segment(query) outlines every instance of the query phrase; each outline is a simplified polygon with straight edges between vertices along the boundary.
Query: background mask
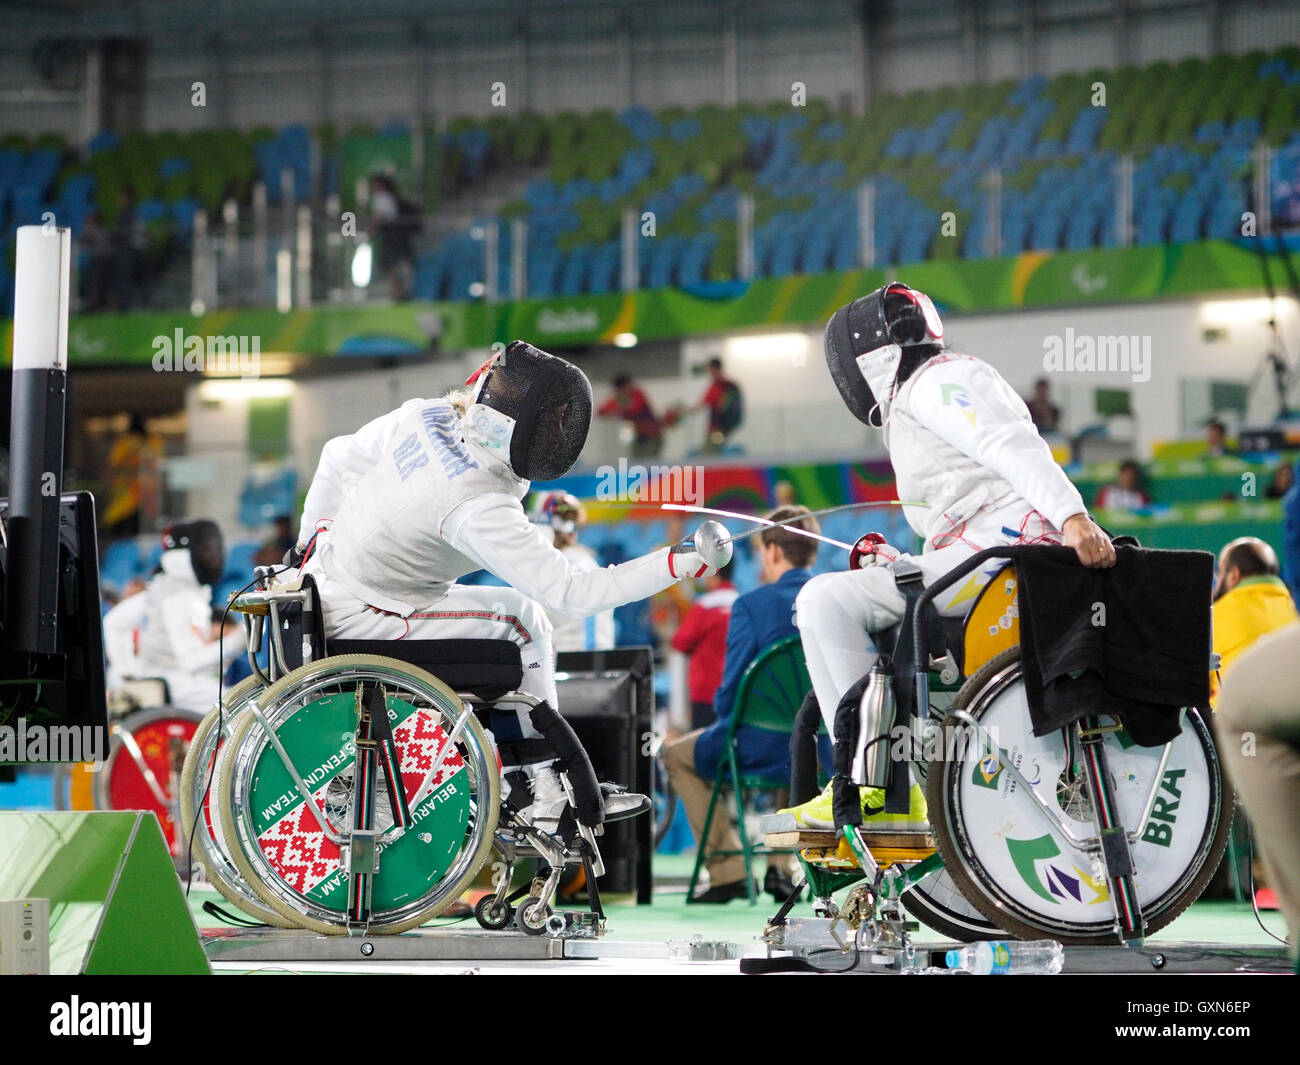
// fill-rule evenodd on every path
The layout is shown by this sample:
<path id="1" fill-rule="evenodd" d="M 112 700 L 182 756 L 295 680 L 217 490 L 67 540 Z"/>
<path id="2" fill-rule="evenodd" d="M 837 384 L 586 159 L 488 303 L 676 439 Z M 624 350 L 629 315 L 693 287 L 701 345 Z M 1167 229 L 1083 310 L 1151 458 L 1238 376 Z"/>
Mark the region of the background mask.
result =
<path id="1" fill-rule="evenodd" d="M 225 556 L 223 539 L 219 527 L 209 519 L 170 525 L 163 534 L 162 541 L 163 550 L 188 549 L 195 576 L 201 585 L 216 585 L 224 573 Z"/>

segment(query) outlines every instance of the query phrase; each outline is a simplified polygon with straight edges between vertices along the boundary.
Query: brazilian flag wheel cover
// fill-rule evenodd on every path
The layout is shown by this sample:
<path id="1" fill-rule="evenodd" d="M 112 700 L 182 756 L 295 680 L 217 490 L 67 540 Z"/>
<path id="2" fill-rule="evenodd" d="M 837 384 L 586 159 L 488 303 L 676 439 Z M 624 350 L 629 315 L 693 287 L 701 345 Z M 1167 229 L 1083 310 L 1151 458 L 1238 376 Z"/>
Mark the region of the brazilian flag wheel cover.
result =
<path id="1" fill-rule="evenodd" d="M 900 900 L 910 915 L 946 937 L 965 942 L 996 938 L 1000 927 L 988 920 L 962 893 L 945 868 L 940 868 L 903 893 Z"/>
<path id="2" fill-rule="evenodd" d="M 964 895 L 991 921 L 1022 939 L 1052 938 L 1067 944 L 1084 945 L 1115 941 L 1115 909 L 1102 863 L 1071 841 L 1096 838 L 1098 830 L 1080 754 L 1067 745 L 1065 729 L 1040 737 L 1033 735 L 1017 646 L 991 659 L 965 683 L 953 706 L 967 711 L 988 733 L 966 747 L 950 738 L 945 744 L 945 761 L 929 767 L 927 786 L 930 819 L 944 867 Z M 1137 746 L 1122 727 L 1108 732 L 1103 740 L 1112 794 L 1113 814 L 1129 833 L 1136 874 L 1132 882 L 1149 934 L 1170 923 L 1199 897 L 1223 857 L 1232 820 L 1233 796 L 1225 784 L 1211 732 L 1197 709 L 1187 709 L 1181 731 L 1168 748 Z M 1006 768 L 1013 765 L 1036 796 L 1052 811 L 1052 823 Z M 965 730 L 950 717 L 953 729 Z"/>
<path id="3" fill-rule="evenodd" d="M 379 830 L 379 870 L 373 880 L 369 931 L 396 934 L 434 918 L 466 889 L 486 859 L 494 838 L 500 801 L 499 765 L 494 746 L 471 712 L 453 747 L 448 742 L 464 708 L 454 692 L 426 672 L 396 660 L 366 655 L 329 657 L 294 671 L 269 688 L 257 702 L 281 746 L 313 796 L 309 806 L 282 759 L 251 711 L 244 713 L 218 757 L 216 782 L 221 836 L 244 879 L 270 908 L 305 928 L 328 934 L 346 934 L 348 882 L 337 843 L 329 838 L 315 811 L 319 809 L 337 837 L 350 829 L 359 686 L 369 682 L 383 688 L 412 823 L 406 830 L 395 830 L 382 774 L 376 778 L 374 827 Z M 439 758 L 440 768 L 418 804 L 416 794 Z"/>
<path id="4" fill-rule="evenodd" d="M 192 858 L 202 864 L 208 881 L 230 902 L 254 919 L 276 927 L 296 927 L 295 923 L 269 908 L 245 881 L 222 840 L 215 805 L 217 793 L 214 777 L 214 764 L 219 751 L 237 724 L 248 701 L 264 689 L 257 676 L 250 676 L 223 694 L 221 707 L 215 707 L 205 716 L 192 737 L 181 774 L 179 802 L 185 853 L 189 853 L 192 839 Z M 204 811 L 196 823 L 195 814 L 200 808 Z"/>

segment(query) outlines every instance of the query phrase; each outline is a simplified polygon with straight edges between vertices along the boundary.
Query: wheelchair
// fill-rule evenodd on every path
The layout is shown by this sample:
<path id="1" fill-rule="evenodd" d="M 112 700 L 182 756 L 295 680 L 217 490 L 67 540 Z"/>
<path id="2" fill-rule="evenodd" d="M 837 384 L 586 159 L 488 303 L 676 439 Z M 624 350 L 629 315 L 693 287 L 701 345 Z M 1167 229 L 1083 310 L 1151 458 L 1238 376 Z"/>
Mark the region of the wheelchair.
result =
<path id="1" fill-rule="evenodd" d="M 181 817 L 211 883 L 240 910 L 262 923 L 332 935 L 397 934 L 436 918 L 468 888 L 496 851 L 491 892 L 475 908 L 476 921 L 486 930 L 513 927 L 527 935 L 594 937 L 603 931 L 604 917 L 596 881 L 604 872 L 597 840 L 599 819 L 600 790 L 585 753 L 561 719 L 554 745 L 560 779 L 573 801 L 553 832 L 540 829 L 521 815 L 518 791 L 504 802 L 500 755 L 490 727 L 493 713 L 506 706 L 537 706 L 538 700 L 518 690 L 523 675 L 518 646 L 505 640 L 355 641 L 323 638 L 319 601 L 309 574 L 287 584 L 262 568 L 252 590 L 231 599 L 245 626 L 253 674 L 224 697 L 198 726 L 182 773 Z M 566 866 L 581 863 L 586 876 L 589 911 L 555 911 L 554 902 Z M 516 891 L 510 890 L 518 861 L 537 858 L 546 870 Z"/>
<path id="2" fill-rule="evenodd" d="M 837 831 L 768 832 L 768 845 L 796 846 L 814 898 L 813 915 L 844 923 L 879 947 L 908 950 L 911 916 L 953 939 L 1048 938 L 1075 945 L 1135 945 L 1182 913 L 1204 890 L 1227 846 L 1234 806 L 1204 712 L 1185 707 L 1177 736 L 1161 747 L 1139 747 L 1116 717 L 1099 712 L 1047 736 L 1034 736 L 1020 660 L 1017 555 L 1033 548 L 1013 547 L 981 551 L 922 591 L 918 571 L 896 578 L 909 606 L 902 623 L 874 637 L 884 658 L 892 658 L 900 675 L 890 678 L 902 734 L 887 720 L 875 736 L 856 735 L 855 781 L 879 784 L 889 778 L 887 745 L 905 736 L 893 773 L 908 772 L 927 793 L 930 832 L 881 836 L 852 821 L 856 788 L 836 805 Z M 792 802 L 804 801 L 815 791 L 815 736 L 820 717 L 815 701 L 807 700 L 796 723 Z M 936 596 L 991 562 L 1001 563 L 964 618 L 937 618 L 930 606 Z M 781 945 L 796 893 L 768 923 L 768 944 Z M 837 734 L 857 731 L 857 719 L 836 717 Z M 838 904 L 835 892 L 852 888 Z"/>
<path id="3" fill-rule="evenodd" d="M 127 679 L 108 693 L 109 727 L 109 748 L 102 763 L 88 762 L 56 766 L 53 776 L 54 804 L 59 810 L 142 810 L 155 812 L 178 870 L 185 867 L 184 833 L 178 813 L 179 780 L 189 744 L 204 715 L 172 704 L 166 681 L 160 678 Z"/>

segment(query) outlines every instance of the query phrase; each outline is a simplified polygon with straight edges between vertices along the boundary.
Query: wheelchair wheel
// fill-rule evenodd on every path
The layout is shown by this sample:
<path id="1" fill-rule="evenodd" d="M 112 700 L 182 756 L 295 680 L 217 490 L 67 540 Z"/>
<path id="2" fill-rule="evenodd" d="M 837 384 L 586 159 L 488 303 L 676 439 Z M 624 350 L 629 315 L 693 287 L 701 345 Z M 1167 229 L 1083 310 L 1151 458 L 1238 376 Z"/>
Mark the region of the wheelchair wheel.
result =
<path id="1" fill-rule="evenodd" d="M 495 895 L 487 895 L 480 899 L 476 905 L 474 911 L 475 917 L 480 926 L 489 930 L 499 930 L 504 928 L 511 922 L 513 915 L 513 908 L 506 902 L 496 903 Z"/>
<path id="2" fill-rule="evenodd" d="M 908 913 L 932 929 L 949 938 L 962 942 L 971 942 L 995 937 L 1000 927 L 989 921 L 963 894 L 946 869 L 940 869 L 903 894 L 901 900 Z"/>
<path id="3" fill-rule="evenodd" d="M 520 905 L 515 914 L 515 926 L 526 935 L 539 936 L 546 934 L 549 921 L 553 915 L 550 907 L 542 902 L 540 898 L 530 897 Z"/>
<path id="4" fill-rule="evenodd" d="M 193 832 L 193 857 L 202 864 L 209 882 L 227 900 L 254 919 L 275 927 L 295 927 L 294 923 L 269 908 L 245 882 L 221 838 L 218 820 L 212 804 L 216 794 L 215 780 L 209 785 L 218 751 L 230 734 L 247 701 L 264 689 L 256 677 L 248 677 L 224 694 L 220 716 L 222 728 L 218 735 L 218 707 L 211 710 L 201 721 L 192 738 L 181 774 L 179 801 L 183 853 L 190 852 L 190 833 Z M 203 812 L 196 826 L 195 813 L 201 806 Z"/>
<path id="5" fill-rule="evenodd" d="M 446 685 L 420 669 L 392 659 L 366 655 L 346 655 L 324 659 L 290 673 L 264 692 L 260 705 L 270 727 L 327 821 L 338 829 L 350 827 L 358 692 L 363 681 L 383 686 L 407 798 L 411 802 L 462 713 L 462 702 Z M 220 834 L 243 878 L 270 908 L 302 927 L 327 934 L 347 933 L 348 881 L 337 844 L 329 839 L 265 732 L 251 713 L 244 713 L 218 757 L 216 786 Z M 427 794 L 411 811 L 415 822 L 403 834 L 381 840 L 379 870 L 373 879 L 370 932 L 397 933 L 422 924 L 439 914 L 468 887 L 486 859 L 494 838 L 500 802 L 499 764 L 495 748 L 472 713 Z M 382 832 L 393 824 L 383 783 L 377 787 L 374 824 Z"/>
<path id="6" fill-rule="evenodd" d="M 191 738 L 203 716 L 196 711 L 175 707 L 161 707 L 131 712 L 111 727 L 109 752 L 92 785 L 95 808 L 101 810 L 150 810 L 156 814 L 173 857 L 183 859 L 185 851 L 183 841 L 184 831 L 176 825 L 180 775 Z"/>
<path id="7" fill-rule="evenodd" d="M 57 811 L 82 810 L 94 810 L 93 784 L 95 763 L 55 764 L 51 777 L 54 807 Z"/>
<path id="8" fill-rule="evenodd" d="M 1028 939 L 1050 937 L 1068 944 L 1094 944 L 1114 940 L 1114 912 L 1103 867 L 1050 825 L 1037 806 L 1001 768 L 1009 761 L 1031 783 L 1033 789 L 1077 836 L 1096 836 L 1097 829 L 1086 787 L 1071 763 L 1064 730 L 1042 737 L 1033 736 L 1017 648 L 1009 649 L 990 661 L 967 681 L 953 706 L 968 711 L 994 738 L 1000 750 L 984 750 L 978 740 L 966 751 L 955 749 L 929 773 L 928 800 L 938 850 L 954 883 L 985 917 L 1010 933 Z M 1131 849 L 1136 868 L 1135 887 L 1149 934 L 1170 923 L 1200 895 L 1224 854 L 1232 818 L 1234 798 L 1225 784 L 1211 733 L 1198 711 L 1189 709 L 1159 778 L 1162 749 L 1136 746 L 1121 729 L 1107 735 L 1104 744 L 1120 824 L 1140 834 Z M 1138 825 L 1153 785 L 1158 800 L 1147 823 Z"/>

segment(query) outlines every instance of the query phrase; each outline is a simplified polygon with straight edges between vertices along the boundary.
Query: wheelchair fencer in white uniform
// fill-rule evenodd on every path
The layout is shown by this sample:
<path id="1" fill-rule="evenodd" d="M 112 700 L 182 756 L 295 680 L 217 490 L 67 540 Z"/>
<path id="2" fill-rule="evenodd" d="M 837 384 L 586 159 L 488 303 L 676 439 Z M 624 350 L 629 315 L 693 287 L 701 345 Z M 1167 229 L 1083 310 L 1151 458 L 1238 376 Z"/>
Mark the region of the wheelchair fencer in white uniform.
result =
<path id="1" fill-rule="evenodd" d="M 1085 565 L 1112 566 L 1116 558 L 1108 538 L 1090 519 L 1082 499 L 1038 433 L 1023 401 L 989 363 L 943 347 L 943 326 L 929 297 L 896 281 L 840 309 L 826 329 L 826 364 L 846 404 L 857 420 L 882 429 L 907 520 L 924 544 L 922 554 L 904 557 L 918 566 L 927 585 L 983 549 L 1013 544 L 1061 544 L 1075 547 Z M 795 614 L 822 717 L 832 737 L 836 707 L 846 691 L 870 670 L 877 656 L 869 635 L 899 623 L 906 605 L 887 564 L 816 576 L 799 592 Z M 996 567 L 988 567 L 941 594 L 935 604 L 944 615 L 965 616 Z M 888 563 L 900 556 L 888 547 L 878 552 L 877 563 Z"/>
<path id="2" fill-rule="evenodd" d="M 142 592 L 124 599 L 105 614 L 104 627 L 109 687 L 116 688 L 124 681 L 153 678 L 165 681 L 172 706 L 205 714 L 216 699 L 219 674 L 243 653 L 242 633 L 236 628 L 219 640 L 213 634 L 212 587 L 220 581 L 226 559 L 220 528 L 209 520 L 198 520 L 173 524 L 163 532 L 159 569 Z"/>
<path id="3" fill-rule="evenodd" d="M 549 611 L 580 617 L 652 595 L 678 580 L 705 575 L 728 562 L 732 550 L 716 523 L 705 523 L 695 538 L 619 565 L 576 572 L 522 509 L 532 479 L 558 478 L 574 466 L 591 421 L 591 388 L 581 369 L 517 340 L 467 382 L 469 389 L 441 399 L 415 400 L 326 445 L 305 503 L 298 555 L 317 592 L 330 656 L 337 645 L 365 640 L 370 656 L 327 657 L 289 673 L 253 698 L 248 714 L 231 707 L 234 724 L 217 760 L 218 849 L 232 856 L 240 874 L 279 915 L 319 931 L 400 931 L 439 913 L 477 874 L 495 835 L 533 844 L 551 866 L 551 874 L 520 909 L 520 928 L 542 932 L 566 854 L 554 841 L 579 834 L 593 852 L 600 823 L 649 808 L 645 797 L 598 785 L 575 735 L 558 714 Z M 487 702 L 490 731 L 482 730 L 468 698 L 401 660 L 408 649 L 506 640 L 518 648 L 517 690 Z M 505 588 L 455 585 L 456 578 L 482 567 L 510 584 Z M 479 921 L 492 928 L 506 923 L 505 884 L 498 892 Z M 242 598 L 254 613 L 277 596 Z"/>
<path id="4" fill-rule="evenodd" d="M 323 607 L 326 638 L 393 639 L 503 638 L 519 644 L 525 669 L 522 690 L 557 710 L 551 626 L 545 611 L 580 618 L 647 597 L 680 580 L 705 574 L 710 564 L 687 545 L 663 549 L 616 566 L 577 571 L 528 517 L 521 504 L 533 480 L 551 481 L 572 469 L 585 442 L 591 420 L 591 390 L 581 369 L 518 340 L 471 378 L 472 393 L 461 397 L 411 401 L 353 433 L 327 442 L 305 501 L 299 543 L 316 542 L 303 570 L 315 578 Z M 537 801 L 548 805 L 532 812 L 543 819 L 556 817 L 559 798 L 546 762 L 523 765 Z M 456 578 L 482 568 L 506 581 L 510 588 L 455 585 Z M 518 739 L 541 739 L 536 712 L 518 712 Z M 606 814 L 621 812 L 626 800 L 613 798 Z"/>

